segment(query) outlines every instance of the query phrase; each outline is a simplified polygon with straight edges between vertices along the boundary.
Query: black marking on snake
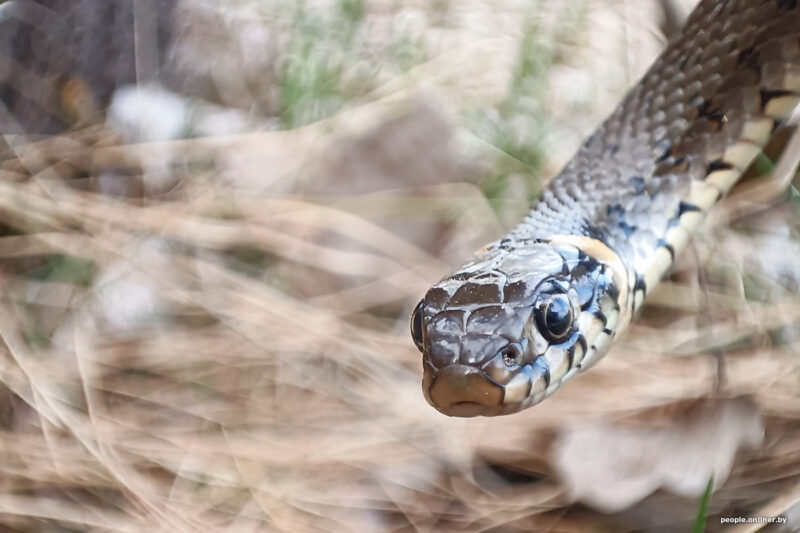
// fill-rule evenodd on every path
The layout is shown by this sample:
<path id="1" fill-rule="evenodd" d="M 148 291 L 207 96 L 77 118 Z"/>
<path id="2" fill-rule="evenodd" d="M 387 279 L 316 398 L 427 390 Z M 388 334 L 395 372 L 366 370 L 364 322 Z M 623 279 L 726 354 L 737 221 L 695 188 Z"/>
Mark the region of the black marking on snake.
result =
<path id="1" fill-rule="evenodd" d="M 548 365 L 546 362 L 542 362 L 539 366 L 544 369 L 543 370 L 543 374 L 542 376 L 545 382 L 546 389 L 550 386 L 551 376 L 550 370 Z M 534 361 L 535 365 L 536 361 Z M 542 357 L 541 355 L 540 358 Z"/>
<path id="2" fill-rule="evenodd" d="M 612 205 L 608 205 L 606 209 L 606 216 L 613 217 L 624 218 L 625 214 L 625 211 L 621 204 L 617 203 Z"/>
<path id="3" fill-rule="evenodd" d="M 626 212 L 620 203 L 607 206 L 606 213 L 607 217 L 615 222 L 616 226 L 622 230 L 626 238 L 630 238 L 633 233 L 638 229 L 637 226 L 630 225 L 626 221 Z"/>
<path id="4" fill-rule="evenodd" d="M 583 230 L 585 235 L 602 242 L 608 246 L 608 244 L 605 239 L 606 237 L 603 231 L 591 224 L 591 223 L 588 219 L 584 218 L 583 223 Z"/>
<path id="5" fill-rule="evenodd" d="M 605 328 L 601 331 L 607 335 L 611 336 L 613 332 L 609 329 L 607 328 Z"/>
<path id="6" fill-rule="evenodd" d="M 574 363 L 574 350 L 575 346 L 574 344 L 567 350 L 568 360 L 568 368 L 572 368 Z"/>
<path id="7" fill-rule="evenodd" d="M 706 174 L 707 176 L 713 172 L 721 170 L 730 170 L 734 167 L 731 164 L 721 159 L 717 159 L 709 163 L 706 169 Z"/>
<path id="8" fill-rule="evenodd" d="M 744 65 L 754 70 L 759 74 L 761 69 L 760 53 L 752 46 L 739 52 L 737 59 L 737 65 L 741 66 Z"/>
<path id="9" fill-rule="evenodd" d="M 778 0 L 778 8 L 780 9 L 784 9 L 791 10 L 796 9 L 798 5 L 797 0 Z"/>
<path id="10" fill-rule="evenodd" d="M 533 384 L 532 380 L 528 380 L 526 391 L 525 393 L 525 397 L 527 397 L 530 395 L 533 385 Z M 504 397 L 505 395 L 505 389 L 504 391 Z"/>
<path id="11" fill-rule="evenodd" d="M 575 289 L 578 295 L 579 300 L 581 302 L 581 310 L 586 311 L 592 304 L 597 279 L 597 275 L 590 277 L 590 273 L 596 273 L 598 268 L 599 263 L 594 259 L 584 255 L 583 260 L 571 271 L 571 277 L 575 280 L 579 282 L 575 284 Z"/>
<path id="12" fill-rule="evenodd" d="M 769 90 L 764 89 L 760 90 L 761 104 L 762 108 L 766 106 L 771 99 L 785 96 L 793 94 L 791 91 L 783 90 Z"/>
<path id="13" fill-rule="evenodd" d="M 610 154 L 611 156 L 615 156 L 618 151 L 620 147 L 617 143 L 610 148 Z"/>
<path id="14" fill-rule="evenodd" d="M 723 195 L 723 193 L 721 189 L 716 185 L 712 183 L 708 183 L 708 185 L 716 190 L 716 196 L 714 202 L 714 203 L 718 202 L 722 199 Z"/>
<path id="15" fill-rule="evenodd" d="M 619 221 L 619 227 L 621 228 L 624 233 L 626 238 L 630 238 L 633 233 L 637 231 L 638 227 L 636 226 L 632 226 L 623 221 Z"/>
<path id="16" fill-rule="evenodd" d="M 587 346 L 586 339 L 582 336 L 584 335 L 579 335 L 578 340 L 582 348 L 584 358 L 586 355 L 587 350 Z M 581 368 L 582 362 L 576 365 L 577 368 Z M 574 344 L 573 347 L 574 349 Z"/>
<path id="17" fill-rule="evenodd" d="M 584 270 L 583 273 L 591 272 L 601 265 L 595 258 L 590 255 L 586 255 L 586 253 L 581 250 L 580 260 L 581 258 L 581 263 L 576 269 L 583 265 Z"/>
<path id="18" fill-rule="evenodd" d="M 696 205 L 688 202 L 681 201 L 679 204 L 676 215 L 677 218 L 680 218 L 684 214 L 690 212 L 699 212 L 700 208 Z"/>
<path id="19" fill-rule="evenodd" d="M 719 107 L 714 105 L 712 99 L 704 102 L 698 107 L 699 116 L 711 121 L 716 122 L 719 130 L 725 118 L 725 112 Z"/>
<path id="20" fill-rule="evenodd" d="M 663 162 L 669 158 L 672 154 L 673 145 L 671 141 L 665 138 L 658 141 L 654 146 L 655 151 L 661 150 L 662 154 L 656 158 L 655 163 L 658 164 Z"/>
<path id="21" fill-rule="evenodd" d="M 571 272 L 571 277 L 576 278 L 582 277 L 582 276 L 586 275 L 589 270 L 589 266 L 587 265 L 585 261 L 581 261 Z"/>
<path id="22" fill-rule="evenodd" d="M 633 289 L 634 294 L 639 291 L 641 291 L 646 294 L 647 290 L 647 285 L 643 275 L 637 274 L 635 283 Z"/>
<path id="23" fill-rule="evenodd" d="M 675 252 L 673 246 L 665 241 L 664 239 L 660 239 L 657 241 L 657 245 L 665 248 L 670 254 L 672 260 L 674 261 L 675 259 Z"/>

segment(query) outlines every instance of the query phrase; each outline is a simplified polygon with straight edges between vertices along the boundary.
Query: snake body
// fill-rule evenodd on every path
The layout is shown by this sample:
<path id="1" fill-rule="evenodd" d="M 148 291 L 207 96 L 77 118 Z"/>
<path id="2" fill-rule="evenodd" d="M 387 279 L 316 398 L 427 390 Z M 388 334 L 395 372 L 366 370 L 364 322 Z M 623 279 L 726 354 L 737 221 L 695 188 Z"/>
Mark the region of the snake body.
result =
<path id="1" fill-rule="evenodd" d="M 775 131 L 800 102 L 800 9 L 798 0 L 702 0 L 687 20 L 686 25 L 602 125 L 585 142 L 565 168 L 548 185 L 525 219 L 505 236 L 482 249 L 464 266 L 432 287 L 416 307 L 411 320 L 412 337 L 423 356 L 423 390 L 428 401 L 441 412 L 454 416 L 498 415 L 516 412 L 547 398 L 565 382 L 604 356 L 614 336 L 622 332 L 712 207 L 742 175 Z"/>

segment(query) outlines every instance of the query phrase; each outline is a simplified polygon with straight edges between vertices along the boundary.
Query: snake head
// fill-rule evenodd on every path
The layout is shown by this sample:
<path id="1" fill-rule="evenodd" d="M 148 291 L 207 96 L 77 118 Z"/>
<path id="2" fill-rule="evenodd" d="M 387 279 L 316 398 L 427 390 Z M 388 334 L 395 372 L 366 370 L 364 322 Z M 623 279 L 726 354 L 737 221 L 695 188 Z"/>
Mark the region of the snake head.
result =
<path id="1" fill-rule="evenodd" d="M 623 321 L 627 286 L 625 270 L 608 248 L 591 256 L 577 243 L 555 238 L 545 241 L 539 240 L 507 246 L 502 241 L 489 246 L 453 275 L 445 278 L 430 289 L 414 310 L 411 321 L 411 333 L 416 345 L 423 355 L 423 390 L 429 403 L 444 414 L 452 416 L 492 416 L 513 413 L 539 402 L 557 390 L 563 382 L 600 357 Z"/>

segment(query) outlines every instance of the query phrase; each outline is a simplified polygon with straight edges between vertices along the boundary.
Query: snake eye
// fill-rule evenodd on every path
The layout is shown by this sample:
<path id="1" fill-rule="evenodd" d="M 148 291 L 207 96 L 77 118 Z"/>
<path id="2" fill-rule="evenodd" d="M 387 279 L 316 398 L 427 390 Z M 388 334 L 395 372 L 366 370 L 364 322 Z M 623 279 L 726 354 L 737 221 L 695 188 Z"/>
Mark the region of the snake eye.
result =
<path id="1" fill-rule="evenodd" d="M 560 342 L 564 340 L 572 330 L 573 317 L 572 308 L 568 296 L 563 293 L 552 293 L 544 296 L 542 300 L 537 306 L 535 310 L 535 318 L 537 327 L 544 337 L 550 342 Z"/>
<path id="2" fill-rule="evenodd" d="M 424 301 L 422 299 L 417 305 L 412 313 L 410 325 L 411 335 L 416 346 L 420 352 L 423 352 L 423 330 L 422 313 Z"/>

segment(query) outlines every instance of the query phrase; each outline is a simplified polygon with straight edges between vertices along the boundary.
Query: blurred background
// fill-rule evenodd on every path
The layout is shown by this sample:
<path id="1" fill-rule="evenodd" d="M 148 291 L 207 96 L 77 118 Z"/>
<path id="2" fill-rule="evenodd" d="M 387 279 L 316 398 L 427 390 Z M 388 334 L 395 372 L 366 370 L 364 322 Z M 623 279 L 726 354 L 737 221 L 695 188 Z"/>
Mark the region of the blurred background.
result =
<path id="1" fill-rule="evenodd" d="M 541 189 L 649 66 L 696 2 L 689 0 L 228 0 L 5 0 L 0 9 L 0 531 L 471 531 L 625 532 L 629 531 L 800 531 L 800 196 L 791 184 L 800 148 L 761 155 L 752 174 L 716 211 L 633 325 L 600 364 L 536 408 L 513 416 L 491 419 L 447 419 L 426 404 L 421 391 L 421 357 L 408 336 L 408 315 L 429 286 L 518 221 Z M 787 524 L 725 525 L 721 517 L 785 516 Z"/>

